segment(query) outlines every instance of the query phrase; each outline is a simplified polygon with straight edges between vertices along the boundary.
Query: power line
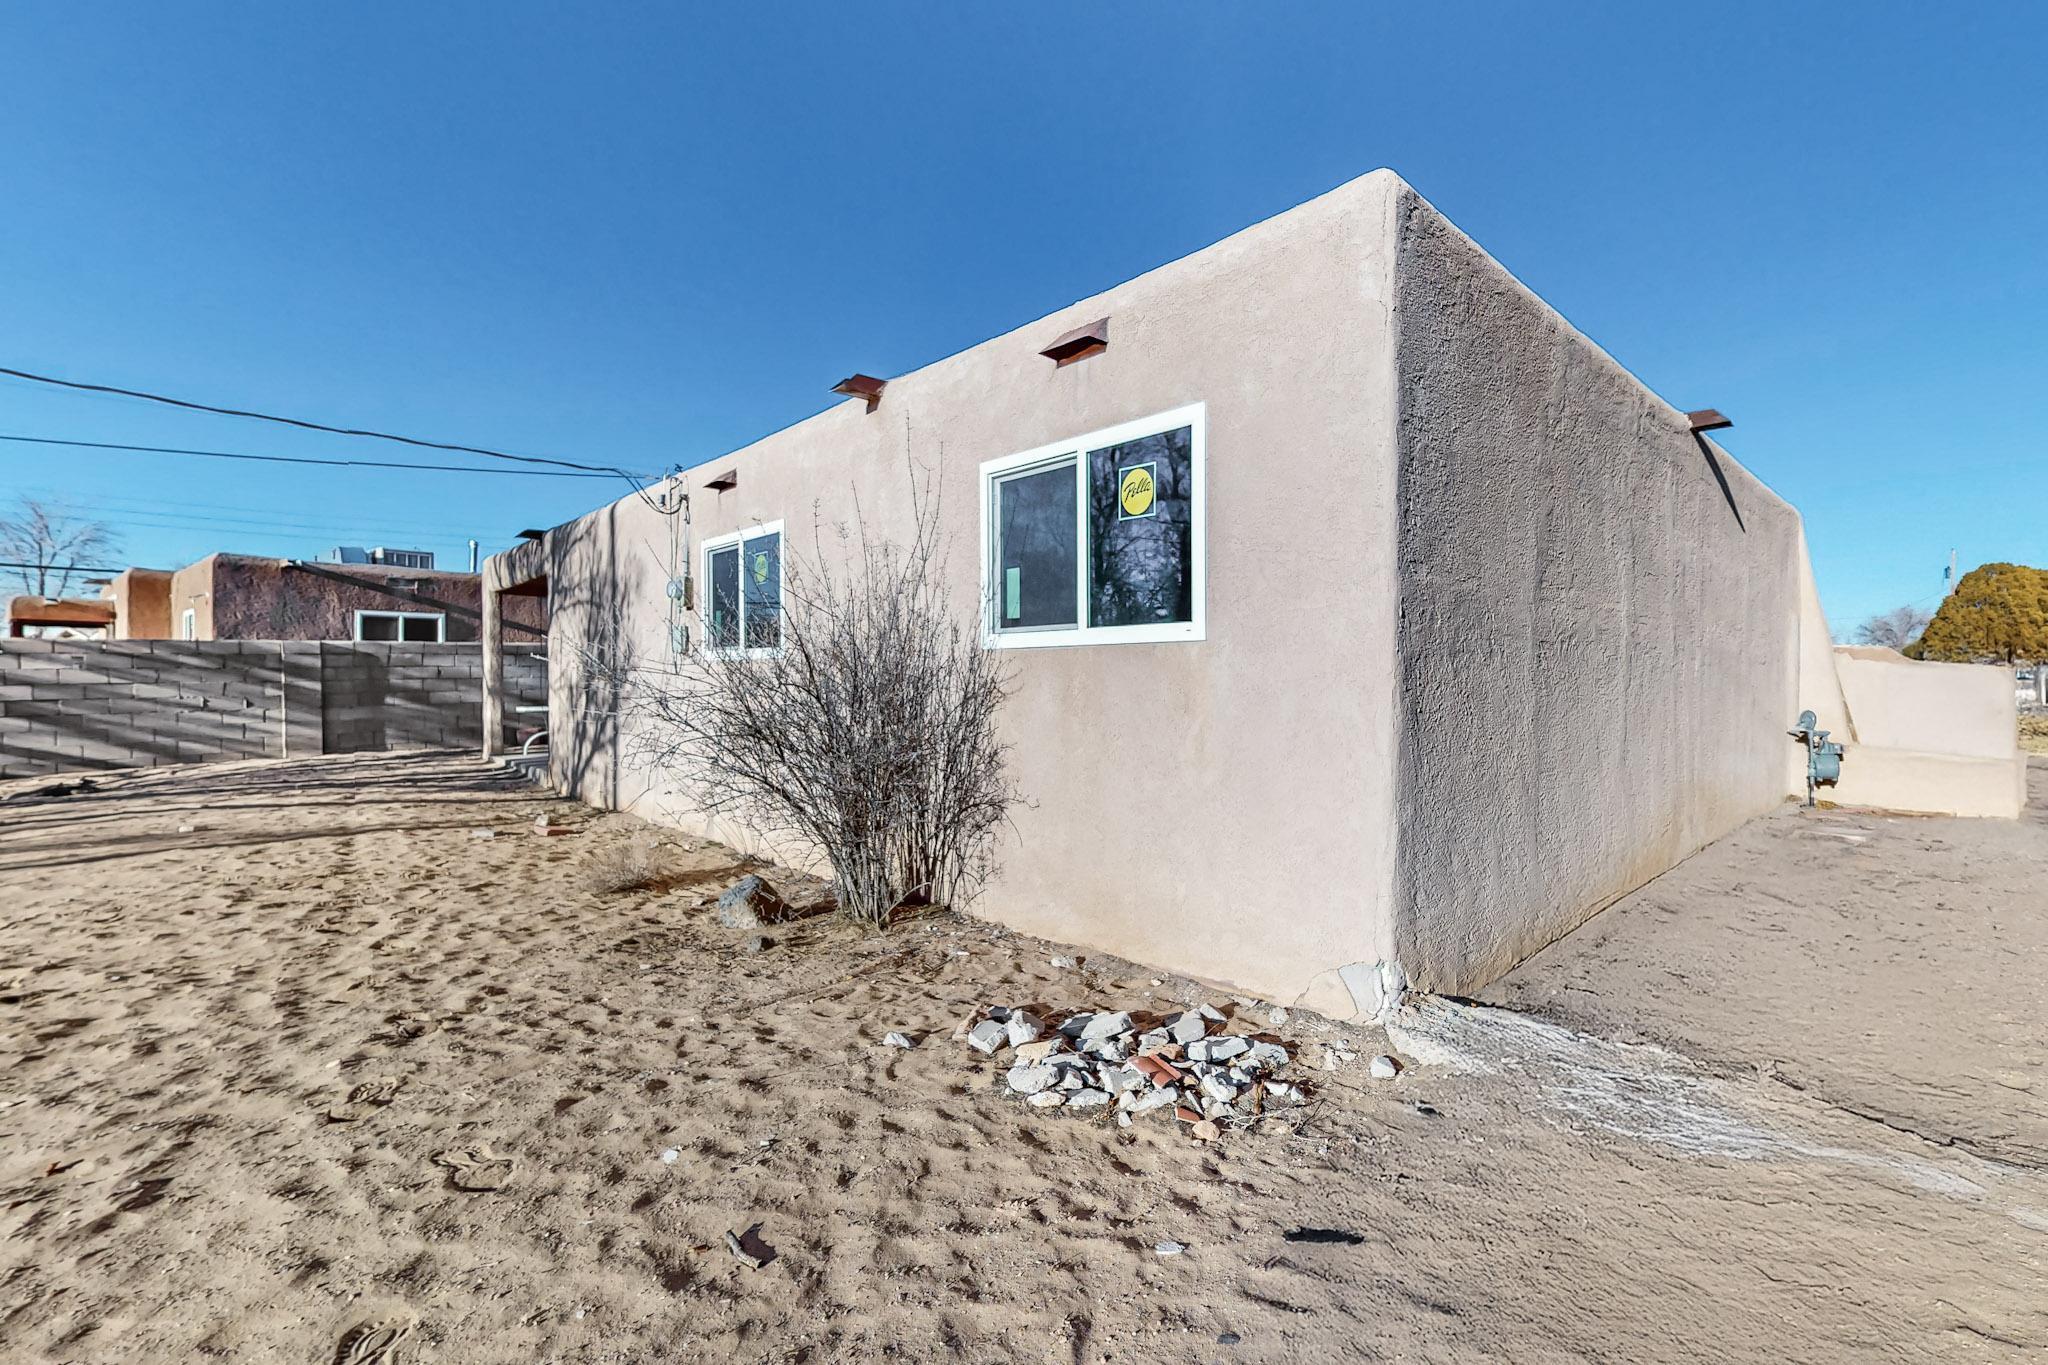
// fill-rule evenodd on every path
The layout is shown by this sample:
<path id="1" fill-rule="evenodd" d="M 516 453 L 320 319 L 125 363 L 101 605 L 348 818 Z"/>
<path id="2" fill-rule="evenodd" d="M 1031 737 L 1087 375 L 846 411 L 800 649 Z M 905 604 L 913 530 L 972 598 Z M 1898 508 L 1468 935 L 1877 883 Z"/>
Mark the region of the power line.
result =
<path id="1" fill-rule="evenodd" d="M 124 570 L 105 566 L 65 565 L 51 565 L 5 561 L 0 561 L 0 569 L 19 569 L 42 570 L 52 573 L 85 572 L 96 573 L 101 572 L 117 574 Z"/>
<path id="2" fill-rule="evenodd" d="M 397 462 L 283 456 L 184 448 L 173 448 L 63 439 L 0 433 L 0 441 L 128 452 L 153 453 L 290 464 L 405 469 L 487 475 L 572 478 L 600 478 L 625 477 L 632 483 L 633 476 L 617 470 L 578 472 L 550 470 L 504 469 Z"/>
<path id="3" fill-rule="evenodd" d="M 472 531 L 436 522 L 421 522 L 378 515 L 367 517 L 309 517 L 261 508 L 202 502 L 131 498 L 99 493 L 81 495 L 46 486 L 24 485 L 20 491 L 78 518 L 109 519 L 125 525 L 158 525 L 160 521 L 177 530 L 207 524 L 250 526 L 265 530 L 331 533 L 347 538 L 404 536 L 437 537 L 451 541 L 464 541 Z"/>
<path id="4" fill-rule="evenodd" d="M 367 429 L 347 428 L 308 420 L 215 405 L 126 388 L 65 379 L 0 366 L 0 374 L 81 391 L 105 393 L 159 403 L 184 409 L 262 421 L 328 433 L 384 440 L 421 448 L 445 450 L 528 464 L 539 464 L 622 477 L 638 489 L 638 481 L 621 469 L 553 458 L 512 454 L 488 448 L 428 440 Z"/>

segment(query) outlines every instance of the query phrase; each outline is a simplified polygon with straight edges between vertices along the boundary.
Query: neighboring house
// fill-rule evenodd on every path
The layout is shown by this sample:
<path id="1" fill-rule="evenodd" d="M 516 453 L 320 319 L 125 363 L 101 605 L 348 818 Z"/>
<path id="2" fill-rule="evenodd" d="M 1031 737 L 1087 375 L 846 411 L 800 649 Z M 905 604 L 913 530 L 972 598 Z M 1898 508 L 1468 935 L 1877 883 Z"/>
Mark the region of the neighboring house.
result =
<path id="1" fill-rule="evenodd" d="M 175 571 L 131 568 L 116 576 L 103 591 L 114 612 L 112 635 L 117 639 L 382 641 L 387 642 L 469 642 L 479 639 L 480 578 L 474 573 L 436 571 L 426 552 L 381 550 L 367 553 L 389 558 L 333 562 L 217 554 Z M 544 633 L 545 603 L 530 598 L 512 609 L 511 640 L 532 639 Z"/>
<path id="2" fill-rule="evenodd" d="M 109 639 L 113 620 L 113 608 L 104 601 L 88 599 L 49 599 L 25 594 L 10 599 L 6 613 L 6 635 L 11 638 L 78 639 Z"/>
<path id="3" fill-rule="evenodd" d="M 1829 645 L 1799 515 L 1706 436 L 1718 415 L 1680 411 L 1650 391 L 1393 175 L 1383 170 L 1021 329 L 892 380 L 846 380 L 851 400 L 774 434 L 647 498 L 625 498 L 486 562 L 485 662 L 520 594 L 548 592 L 553 784 L 584 800 L 747 843 L 634 764 L 619 709 L 592 703 L 585 651 L 779 648 L 783 567 L 794 555 L 839 554 L 830 529 L 858 518 L 880 535 L 907 536 L 922 487 L 936 498 L 957 608 L 1012 665 L 1002 729 L 1022 796 L 977 913 L 1014 927 L 1342 1015 L 1376 1015 L 1405 987 L 1468 993 L 1742 822 L 1804 794 L 1805 750 L 1786 733 L 1807 708 L 1849 748 L 1837 801 L 2010 816 L 2025 791 L 2006 672 L 1838 657 Z M 487 736 L 502 732 L 500 699 L 486 695 Z"/>
<path id="4" fill-rule="evenodd" d="M 103 599 L 111 603 L 114 611 L 112 639 L 176 639 L 169 595 L 172 571 L 132 567 L 115 575 L 102 590 Z"/>

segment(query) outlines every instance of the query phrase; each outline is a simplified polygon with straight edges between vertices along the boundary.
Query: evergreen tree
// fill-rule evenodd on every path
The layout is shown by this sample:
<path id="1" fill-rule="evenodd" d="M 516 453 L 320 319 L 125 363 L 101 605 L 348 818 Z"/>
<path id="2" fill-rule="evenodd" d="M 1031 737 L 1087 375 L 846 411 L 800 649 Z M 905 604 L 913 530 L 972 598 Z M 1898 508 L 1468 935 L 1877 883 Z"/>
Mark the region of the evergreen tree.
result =
<path id="1" fill-rule="evenodd" d="M 2007 663 L 2048 660 L 2048 571 L 2009 563 L 1989 563 L 1968 572 L 1945 599 L 1918 642 L 1905 652 L 1916 658 L 1964 662 L 1998 659 Z"/>

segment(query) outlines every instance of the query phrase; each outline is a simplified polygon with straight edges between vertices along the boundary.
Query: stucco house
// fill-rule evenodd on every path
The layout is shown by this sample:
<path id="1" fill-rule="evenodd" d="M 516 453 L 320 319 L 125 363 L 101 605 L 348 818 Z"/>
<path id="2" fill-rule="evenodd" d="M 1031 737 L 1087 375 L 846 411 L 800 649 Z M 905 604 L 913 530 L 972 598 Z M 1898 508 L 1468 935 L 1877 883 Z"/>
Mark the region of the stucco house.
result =
<path id="1" fill-rule="evenodd" d="M 2011 816 L 2023 790 L 2008 677 L 1997 670 L 1839 660 L 1820 612 L 1799 515 L 1704 433 L 1712 425 L 1653 394 L 1390 172 L 1380 170 L 1152 272 L 908 375 L 848 382 L 849 400 L 684 476 L 660 498 L 626 497 L 485 563 L 486 677 L 503 612 L 527 594 L 550 598 L 552 779 L 569 794 L 744 843 L 628 762 L 614 716 L 584 703 L 577 650 L 619 632 L 646 658 L 680 648 L 778 646 L 782 560 L 858 505 L 869 526 L 908 527 L 913 467 L 935 479 L 962 612 L 1015 664 L 1006 722 L 1015 777 L 1026 796 L 976 914 L 1342 1016 L 1378 1014 L 1404 988 L 1471 991 L 1712 840 L 1804 791 L 1804 749 L 1786 733 L 1804 709 L 1848 744 L 1839 801 Z"/>
<path id="2" fill-rule="evenodd" d="M 304 560 L 218 553 L 174 571 L 130 567 L 114 577 L 101 592 L 113 609 L 112 639 L 373 641 L 430 643 L 476 641 L 481 631 L 481 580 L 479 574 L 435 570 L 424 556 L 390 562 Z M 544 603 L 532 600 L 514 604 L 505 615 L 514 641 L 537 639 L 544 629 Z"/>
<path id="3" fill-rule="evenodd" d="M 109 639 L 114 619 L 113 607 L 104 601 L 80 598 L 46 598 L 31 594 L 14 596 L 6 603 L 4 613 L 6 638 Z"/>

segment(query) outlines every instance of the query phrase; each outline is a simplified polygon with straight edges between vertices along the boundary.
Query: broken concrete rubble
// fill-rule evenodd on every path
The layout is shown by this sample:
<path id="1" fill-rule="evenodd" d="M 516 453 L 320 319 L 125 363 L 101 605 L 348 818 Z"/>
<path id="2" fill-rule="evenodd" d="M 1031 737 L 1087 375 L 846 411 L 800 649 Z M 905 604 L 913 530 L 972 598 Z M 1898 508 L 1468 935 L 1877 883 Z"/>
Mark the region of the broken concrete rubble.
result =
<path id="1" fill-rule="evenodd" d="M 1010 1048 L 1005 1089 L 1037 1108 L 1061 1108 L 1089 1114 L 1112 1110 L 1119 1126 L 1129 1127 L 1134 1116 L 1168 1109 L 1201 1140 L 1219 1140 L 1225 1125 L 1242 1126 L 1275 1109 L 1304 1103 L 1301 1087 L 1271 1078 L 1294 1062 L 1293 1050 L 1269 1035 L 1228 1032 L 1229 1019 L 1207 1005 L 1162 1018 L 1123 1011 L 1078 1012 L 1062 1020 L 1048 1033 L 1046 1024 L 1025 1007 L 993 1005 L 971 1017 L 954 1036 L 991 1058 Z"/>
<path id="2" fill-rule="evenodd" d="M 1031 1013 L 1020 1009 L 1011 1012 L 1005 1022 L 1008 1041 L 1012 1047 L 1027 1045 L 1039 1039 L 1043 1031 L 1042 1023 Z"/>

